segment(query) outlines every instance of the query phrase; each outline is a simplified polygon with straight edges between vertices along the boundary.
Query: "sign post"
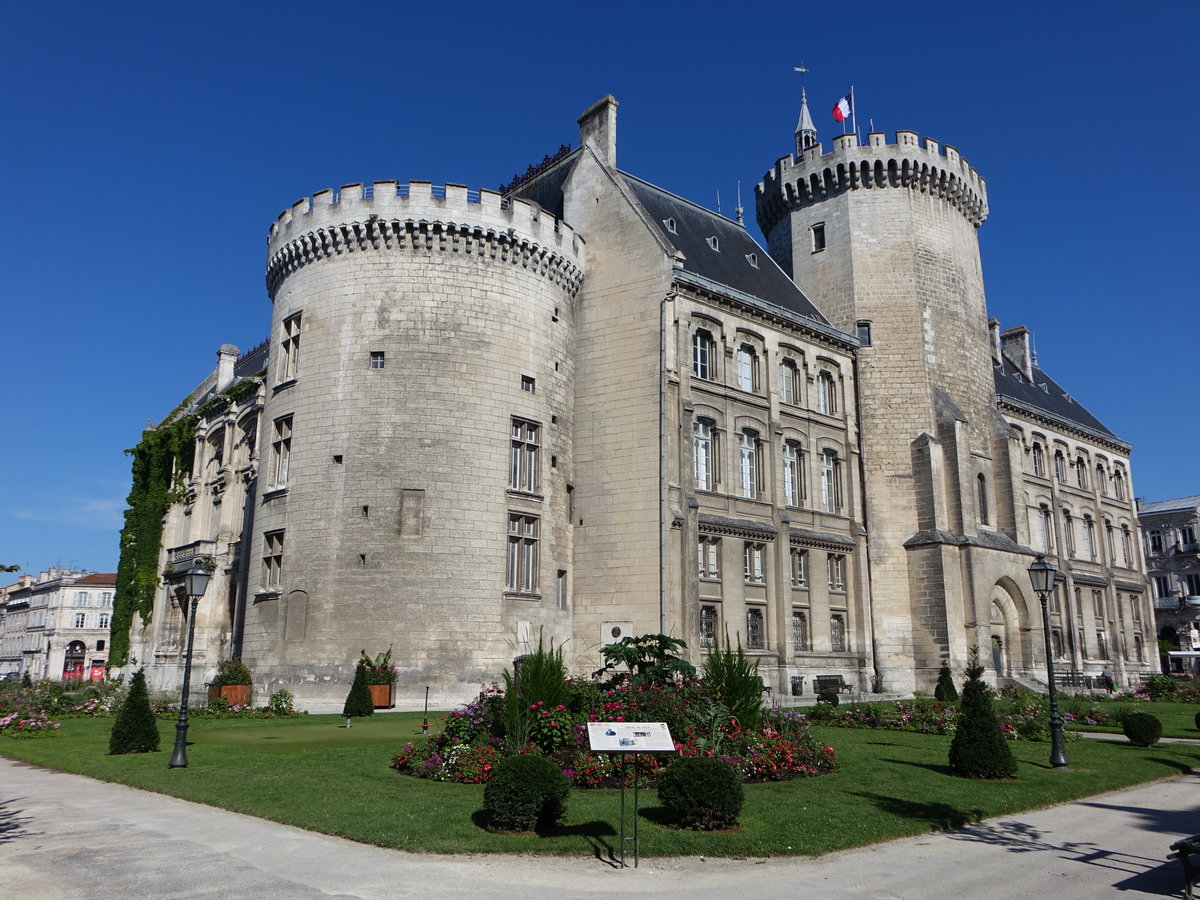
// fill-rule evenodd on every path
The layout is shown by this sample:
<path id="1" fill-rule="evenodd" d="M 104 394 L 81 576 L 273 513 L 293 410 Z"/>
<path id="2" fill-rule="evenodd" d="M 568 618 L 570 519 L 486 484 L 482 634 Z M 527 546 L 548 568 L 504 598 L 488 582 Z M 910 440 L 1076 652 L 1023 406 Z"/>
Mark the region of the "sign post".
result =
<path id="1" fill-rule="evenodd" d="M 634 867 L 638 867 L 639 855 L 638 830 L 638 803 L 639 753 L 677 753 L 674 742 L 665 723 L 603 722 L 588 722 L 589 745 L 593 753 L 621 754 L 620 776 L 621 780 L 621 822 L 620 833 L 621 867 L 627 867 L 625 859 L 626 850 L 625 781 L 625 758 L 632 754 L 634 767 L 633 842 Z"/>

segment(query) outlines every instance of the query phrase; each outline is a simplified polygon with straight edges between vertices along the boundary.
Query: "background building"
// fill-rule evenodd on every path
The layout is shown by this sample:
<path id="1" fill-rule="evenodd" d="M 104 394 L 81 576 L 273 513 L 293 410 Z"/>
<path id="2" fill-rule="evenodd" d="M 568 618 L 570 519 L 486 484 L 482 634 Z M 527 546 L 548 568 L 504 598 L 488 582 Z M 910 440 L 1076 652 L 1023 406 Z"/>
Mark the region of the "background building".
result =
<path id="1" fill-rule="evenodd" d="M 1172 652 L 1192 653 L 1200 650 L 1197 632 L 1200 627 L 1200 544 L 1196 543 L 1200 530 L 1200 496 L 1182 498 L 1139 504 L 1139 517 L 1143 538 L 1147 572 L 1153 592 L 1157 637 L 1169 643 Z M 1172 661 L 1172 670 L 1194 670 L 1196 659 L 1176 657 Z"/>
<path id="2" fill-rule="evenodd" d="M 35 680 L 83 681 L 104 678 L 108 660 L 108 646 L 116 577 L 113 573 L 70 572 L 53 568 L 34 576 L 23 576 L 8 592 L 5 614 L 0 624 L 0 675 L 11 673 L 28 674 Z"/>
<path id="3" fill-rule="evenodd" d="M 755 192 L 767 253 L 735 222 L 617 169 L 616 101 L 608 96 L 582 114 L 578 149 L 562 152 L 499 193 L 418 182 L 347 185 L 297 202 L 270 229 L 266 279 L 273 305 L 269 357 L 245 360 L 223 347 L 217 372 L 171 418 L 195 423 L 194 440 L 179 455 L 183 484 L 167 508 L 158 564 L 169 584 L 133 616 L 129 662 L 152 668 L 152 685 L 177 684 L 183 611 L 170 583 L 199 556 L 218 566 L 196 624 L 202 677 L 224 655 L 240 655 L 253 667 L 260 692 L 286 687 L 310 707 L 342 702 L 359 650 L 394 649 L 401 702 L 450 703 L 468 696 L 541 638 L 564 648 L 574 671 L 596 668 L 601 645 L 624 635 L 661 631 L 685 638 L 694 662 L 726 635 L 749 650 L 769 686 L 784 695 L 814 674 L 840 674 L 864 692 L 930 688 L 943 658 L 961 670 L 971 646 L 983 647 L 996 677 L 1045 680 L 1040 611 L 1025 570 L 1041 551 L 1065 573 L 1053 603 L 1055 654 L 1073 671 L 1114 670 L 1119 681 L 1148 670 L 1142 622 L 1148 623 L 1126 445 L 1040 369 L 1026 328 L 1002 330 L 987 317 L 976 232 L 988 212 L 985 183 L 955 150 L 911 133 L 838 138 L 826 153 L 803 109 L 795 154 L 780 159 Z"/>

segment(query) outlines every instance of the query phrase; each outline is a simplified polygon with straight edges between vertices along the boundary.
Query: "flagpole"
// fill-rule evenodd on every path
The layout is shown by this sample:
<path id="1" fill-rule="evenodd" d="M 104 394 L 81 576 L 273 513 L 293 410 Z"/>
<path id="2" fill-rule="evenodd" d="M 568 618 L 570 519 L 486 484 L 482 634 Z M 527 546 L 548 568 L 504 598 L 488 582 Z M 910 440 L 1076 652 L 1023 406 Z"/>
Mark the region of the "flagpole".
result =
<path id="1" fill-rule="evenodd" d="M 851 126 L 856 138 L 856 145 L 860 145 L 861 143 L 857 129 L 856 118 L 856 103 L 854 93 L 854 85 L 852 84 L 850 93 L 851 121 Z"/>

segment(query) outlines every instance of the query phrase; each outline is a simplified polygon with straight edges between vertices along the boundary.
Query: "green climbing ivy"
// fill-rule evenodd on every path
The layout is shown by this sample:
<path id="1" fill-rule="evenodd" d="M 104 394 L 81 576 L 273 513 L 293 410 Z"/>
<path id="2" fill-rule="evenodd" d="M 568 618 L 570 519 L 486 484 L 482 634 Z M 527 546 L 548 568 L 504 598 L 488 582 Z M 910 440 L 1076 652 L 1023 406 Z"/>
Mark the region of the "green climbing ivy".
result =
<path id="1" fill-rule="evenodd" d="M 130 634 L 136 612 L 144 623 L 150 620 L 160 582 L 159 561 L 164 518 L 171 504 L 182 500 L 185 480 L 193 465 L 196 421 L 195 416 L 184 416 L 145 431 L 139 444 L 127 453 L 132 456 L 132 485 L 120 540 L 121 544 L 111 626 L 111 639 L 108 664 L 111 668 L 128 663 Z"/>

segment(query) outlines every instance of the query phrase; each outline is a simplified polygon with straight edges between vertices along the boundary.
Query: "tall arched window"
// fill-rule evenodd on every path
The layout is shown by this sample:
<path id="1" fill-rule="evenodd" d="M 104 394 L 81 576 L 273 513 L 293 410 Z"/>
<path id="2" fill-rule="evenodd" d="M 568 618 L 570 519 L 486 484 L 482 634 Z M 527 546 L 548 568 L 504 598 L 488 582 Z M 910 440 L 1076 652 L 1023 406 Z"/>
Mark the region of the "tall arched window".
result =
<path id="1" fill-rule="evenodd" d="M 1066 467 L 1065 458 L 1063 454 L 1060 450 L 1056 450 L 1054 454 L 1054 471 L 1055 479 L 1061 483 L 1066 483 Z"/>
<path id="2" fill-rule="evenodd" d="M 713 490 L 715 482 L 716 436 L 712 421 L 699 419 L 694 422 L 693 428 L 694 466 L 696 488 L 700 490 Z"/>
<path id="3" fill-rule="evenodd" d="M 821 468 L 820 472 L 821 484 L 821 498 L 822 508 L 828 512 L 837 512 L 842 504 L 840 477 L 840 461 L 835 450 L 830 449 L 824 451 L 821 455 Z"/>
<path id="4" fill-rule="evenodd" d="M 1097 463 L 1096 470 L 1096 483 L 1102 496 L 1107 496 L 1108 492 L 1108 481 L 1103 463 Z"/>
<path id="5" fill-rule="evenodd" d="M 692 335 L 692 369 L 695 376 L 702 379 L 711 380 L 715 375 L 715 363 L 714 342 L 711 333 L 704 329 L 698 329 Z"/>
<path id="6" fill-rule="evenodd" d="M 779 372 L 779 397 L 781 403 L 792 405 L 799 403 L 799 394 L 796 363 L 790 359 L 785 359 L 780 363 Z"/>
<path id="7" fill-rule="evenodd" d="M 977 475 L 977 491 L 979 518 L 981 524 L 989 524 L 989 515 L 986 478 L 982 473 Z"/>
<path id="8" fill-rule="evenodd" d="M 784 443 L 783 454 L 783 478 L 785 497 L 785 501 L 788 506 L 798 506 L 802 505 L 804 494 L 803 463 L 803 451 L 797 443 L 793 441 Z"/>
<path id="9" fill-rule="evenodd" d="M 1084 489 L 1088 488 L 1088 467 L 1083 457 L 1079 456 L 1076 460 L 1076 472 L 1077 486 Z"/>
<path id="10" fill-rule="evenodd" d="M 1045 464 L 1044 451 L 1040 444 L 1034 443 L 1031 449 L 1031 462 L 1033 474 L 1038 477 L 1045 477 L 1046 471 Z"/>
<path id="11" fill-rule="evenodd" d="M 1119 500 L 1125 500 L 1125 485 L 1123 473 L 1119 470 L 1115 470 L 1113 474 L 1113 484 L 1115 497 Z"/>
<path id="12" fill-rule="evenodd" d="M 758 459 L 759 438 L 757 433 L 748 429 L 739 434 L 739 480 L 742 497 L 753 499 L 757 497 L 760 489 L 760 469 Z"/>
<path id="13" fill-rule="evenodd" d="M 737 351 L 737 385 L 739 389 L 749 392 L 755 392 L 758 387 L 758 359 L 754 347 L 748 344 L 742 344 Z"/>
<path id="14" fill-rule="evenodd" d="M 832 375 L 826 371 L 821 371 L 818 375 L 816 381 L 816 391 L 817 411 L 822 414 L 835 415 L 837 410 L 835 384 Z"/>

